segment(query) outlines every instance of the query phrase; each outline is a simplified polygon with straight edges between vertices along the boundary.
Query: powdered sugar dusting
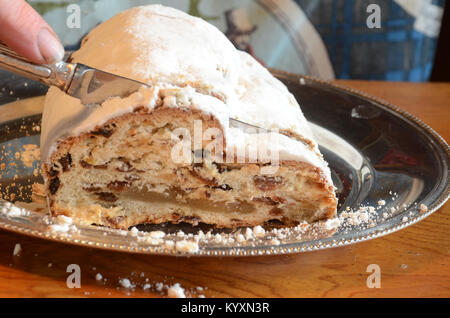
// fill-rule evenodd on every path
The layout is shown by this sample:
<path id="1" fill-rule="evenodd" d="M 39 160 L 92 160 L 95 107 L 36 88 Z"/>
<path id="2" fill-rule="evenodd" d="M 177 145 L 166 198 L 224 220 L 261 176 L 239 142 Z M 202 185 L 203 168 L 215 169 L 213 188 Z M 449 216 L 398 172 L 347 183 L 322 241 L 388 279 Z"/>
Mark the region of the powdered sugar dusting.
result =
<path id="1" fill-rule="evenodd" d="M 167 291 L 168 297 L 175 298 L 186 298 L 186 296 L 184 292 L 184 288 L 181 287 L 179 283 L 176 283 L 168 288 L 168 293 Z"/>
<path id="2" fill-rule="evenodd" d="M 5 215 L 8 217 L 15 217 L 28 216 L 30 215 L 29 211 L 23 208 L 20 208 L 9 202 L 4 202 L 4 204 L 0 209 L 0 213 Z"/>

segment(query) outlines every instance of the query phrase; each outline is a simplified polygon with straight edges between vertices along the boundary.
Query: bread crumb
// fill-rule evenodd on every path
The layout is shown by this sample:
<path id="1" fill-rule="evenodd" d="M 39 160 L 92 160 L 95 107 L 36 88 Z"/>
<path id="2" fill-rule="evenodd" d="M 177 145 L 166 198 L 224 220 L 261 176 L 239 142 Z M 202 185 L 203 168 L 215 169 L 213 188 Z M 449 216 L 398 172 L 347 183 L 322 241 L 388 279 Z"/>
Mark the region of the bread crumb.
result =
<path id="1" fill-rule="evenodd" d="M 68 217 L 64 215 L 59 215 L 51 220 L 54 224 L 49 225 L 48 228 L 51 232 L 55 232 L 55 233 L 59 232 L 64 233 L 71 231 L 69 232 L 77 232 L 78 230 L 76 226 L 72 225 L 73 221 L 72 218 Z"/>
<path id="2" fill-rule="evenodd" d="M 161 292 L 162 291 L 164 286 L 163 283 L 158 282 L 158 283 L 155 284 L 155 287 L 158 292 Z"/>
<path id="3" fill-rule="evenodd" d="M 138 235 L 139 231 L 136 227 L 132 227 L 132 228 L 129 232 L 130 235 L 135 237 L 136 236 Z"/>
<path id="4" fill-rule="evenodd" d="M 198 252 L 199 248 L 198 243 L 194 241 L 191 241 L 184 240 L 180 241 L 177 241 L 175 244 L 176 250 L 180 252 L 182 252 L 193 253 Z"/>
<path id="5" fill-rule="evenodd" d="M 240 234 L 239 233 L 236 237 L 236 241 L 240 243 L 244 242 L 245 240 L 245 239 L 244 235 Z"/>
<path id="6" fill-rule="evenodd" d="M 16 159 L 22 158 L 21 159 L 23 164 L 27 167 L 32 167 L 34 162 L 40 160 L 40 149 L 37 145 L 33 144 L 27 144 L 22 146 L 25 150 L 21 153 L 16 153 Z"/>
<path id="7" fill-rule="evenodd" d="M 275 239 L 271 239 L 270 242 L 270 244 L 273 245 L 277 246 L 280 245 L 280 241 L 279 240 L 274 238 Z"/>
<path id="8" fill-rule="evenodd" d="M 184 291 L 184 289 L 179 285 L 181 284 L 177 283 L 168 288 L 168 297 L 173 298 L 186 298 Z"/>
<path id="9" fill-rule="evenodd" d="M 338 228 L 341 223 L 341 222 L 338 218 L 334 218 L 332 219 L 328 219 L 325 223 L 325 229 L 328 230 L 332 230 L 336 228 Z"/>
<path id="10" fill-rule="evenodd" d="M 0 212 L 4 214 L 8 217 L 12 217 L 27 216 L 29 215 L 29 212 L 25 209 L 20 208 L 16 206 L 9 202 L 5 202 L 4 206 L 1 208 Z"/>
<path id="11" fill-rule="evenodd" d="M 254 239 L 253 238 L 253 232 L 251 228 L 246 228 L 245 235 L 246 240 Z"/>
<path id="12" fill-rule="evenodd" d="M 72 224 L 73 222 L 72 218 L 68 217 L 64 215 L 58 215 L 56 218 L 56 219 L 59 224 Z"/>
<path id="13" fill-rule="evenodd" d="M 423 213 L 427 212 L 428 211 L 428 207 L 426 205 L 422 204 L 420 206 L 420 212 Z"/>
<path id="14" fill-rule="evenodd" d="M 263 228 L 259 225 L 254 227 L 253 228 L 253 233 L 255 237 L 260 238 L 264 236 L 265 235 L 265 231 L 264 228 Z"/>
<path id="15" fill-rule="evenodd" d="M 162 231 L 153 231 L 147 234 L 149 235 L 149 236 L 153 238 L 158 239 L 163 238 L 165 235 L 166 234 Z"/>
<path id="16" fill-rule="evenodd" d="M 128 289 L 132 287 L 132 285 L 129 279 L 125 278 L 124 279 L 120 279 L 119 282 L 119 284 L 123 287 Z"/>
<path id="17" fill-rule="evenodd" d="M 13 255 L 16 256 L 20 255 L 20 254 L 22 251 L 21 245 L 18 243 L 16 243 L 14 248 Z"/>
<path id="18" fill-rule="evenodd" d="M 164 244 L 165 248 L 169 249 L 173 249 L 175 245 L 174 241 L 170 240 L 165 240 Z"/>
<path id="19" fill-rule="evenodd" d="M 69 224 L 51 224 L 50 226 L 49 224 L 48 230 L 55 233 L 59 232 L 64 233 L 69 232 L 70 229 Z"/>
<path id="20" fill-rule="evenodd" d="M 99 273 L 97 273 L 95 277 L 96 280 L 98 281 L 102 280 L 103 276 Z"/>

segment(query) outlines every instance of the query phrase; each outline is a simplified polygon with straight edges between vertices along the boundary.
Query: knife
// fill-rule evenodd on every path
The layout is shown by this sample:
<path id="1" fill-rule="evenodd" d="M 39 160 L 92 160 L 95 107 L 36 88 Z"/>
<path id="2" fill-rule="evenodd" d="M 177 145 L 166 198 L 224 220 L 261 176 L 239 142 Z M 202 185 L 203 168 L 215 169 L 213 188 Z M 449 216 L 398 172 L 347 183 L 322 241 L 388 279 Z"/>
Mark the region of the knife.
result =
<path id="1" fill-rule="evenodd" d="M 69 95 L 79 99 L 84 106 L 91 107 L 101 104 L 102 102 L 111 97 L 125 97 L 137 91 L 140 87 L 149 85 L 134 80 L 109 73 L 78 63 L 69 63 L 61 61 L 50 65 L 39 65 L 32 62 L 19 55 L 0 41 L 0 67 L 30 79 L 39 81 L 47 85 L 57 87 Z M 267 130 L 229 117 L 229 123 L 230 127 L 242 129 L 251 132 L 267 132 Z"/>
<path id="2" fill-rule="evenodd" d="M 74 97 L 80 99 L 81 103 L 89 107 L 101 103 L 110 97 L 118 96 L 123 97 L 127 96 L 136 91 L 145 84 L 129 79 L 98 70 L 79 63 L 73 63 L 59 62 L 49 65 L 38 65 L 29 61 L 22 57 L 2 43 L 0 43 L 0 67 L 33 80 L 37 80 L 47 85 L 57 87 L 69 95 Z"/>

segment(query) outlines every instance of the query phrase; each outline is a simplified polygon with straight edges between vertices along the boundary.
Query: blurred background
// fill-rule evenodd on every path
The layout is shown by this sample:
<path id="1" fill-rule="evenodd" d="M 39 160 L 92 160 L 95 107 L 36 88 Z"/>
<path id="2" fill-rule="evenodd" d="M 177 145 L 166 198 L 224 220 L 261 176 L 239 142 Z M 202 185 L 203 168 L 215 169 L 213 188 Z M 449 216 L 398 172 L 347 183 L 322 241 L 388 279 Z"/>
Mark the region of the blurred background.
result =
<path id="1" fill-rule="evenodd" d="M 401 81 L 426 81 L 433 80 L 448 81 L 450 72 L 448 61 L 449 24 L 446 0 L 247 0 L 85 0 L 76 1 L 55 0 L 30 0 L 29 3 L 52 25 L 67 49 L 72 50 L 78 47 L 81 39 L 90 29 L 121 11 L 133 6 L 155 3 L 171 6 L 200 17 L 217 26 L 237 47 L 250 53 L 266 66 L 326 79 L 355 79 Z"/>
<path id="2" fill-rule="evenodd" d="M 122 11 L 134 6 L 158 3 L 176 8 L 204 19 L 218 27 L 238 49 L 247 51 L 265 66 L 328 80 L 335 79 L 349 79 L 422 82 L 429 81 L 450 81 L 450 0 L 280 0 L 73 0 L 27 0 L 56 31 L 67 51 L 78 49 L 82 38 L 95 26 Z M 0 70 L 0 97 L 3 103 L 42 94 L 46 87 L 39 83 L 26 80 L 5 70 Z"/>

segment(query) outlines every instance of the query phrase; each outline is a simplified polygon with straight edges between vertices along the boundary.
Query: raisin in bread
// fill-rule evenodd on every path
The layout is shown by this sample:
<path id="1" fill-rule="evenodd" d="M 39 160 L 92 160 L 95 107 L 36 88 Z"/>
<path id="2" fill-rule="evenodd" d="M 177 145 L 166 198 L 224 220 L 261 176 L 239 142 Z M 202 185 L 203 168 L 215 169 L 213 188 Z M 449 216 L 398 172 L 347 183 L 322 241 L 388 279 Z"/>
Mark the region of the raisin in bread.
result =
<path id="1" fill-rule="evenodd" d="M 70 216 L 78 222 L 124 229 L 141 223 L 188 222 L 195 224 L 202 222 L 222 227 L 252 226 L 276 219 L 289 226 L 304 221 L 312 222 L 334 217 L 337 203 L 329 169 L 321 154 L 297 102 L 284 85 L 248 54 L 237 50 L 218 29 L 204 21 L 174 9 L 156 5 L 128 9 L 96 27 L 84 38 L 80 49 L 71 56 L 71 60 L 148 84 L 125 98 L 112 97 L 100 105 L 90 108 L 81 105 L 80 101 L 52 87 L 46 97 L 42 124 L 41 147 L 45 184 L 51 214 Z M 267 130 L 259 134 L 232 127 L 229 117 Z M 259 156 L 258 148 L 264 148 L 268 156 Z"/>

